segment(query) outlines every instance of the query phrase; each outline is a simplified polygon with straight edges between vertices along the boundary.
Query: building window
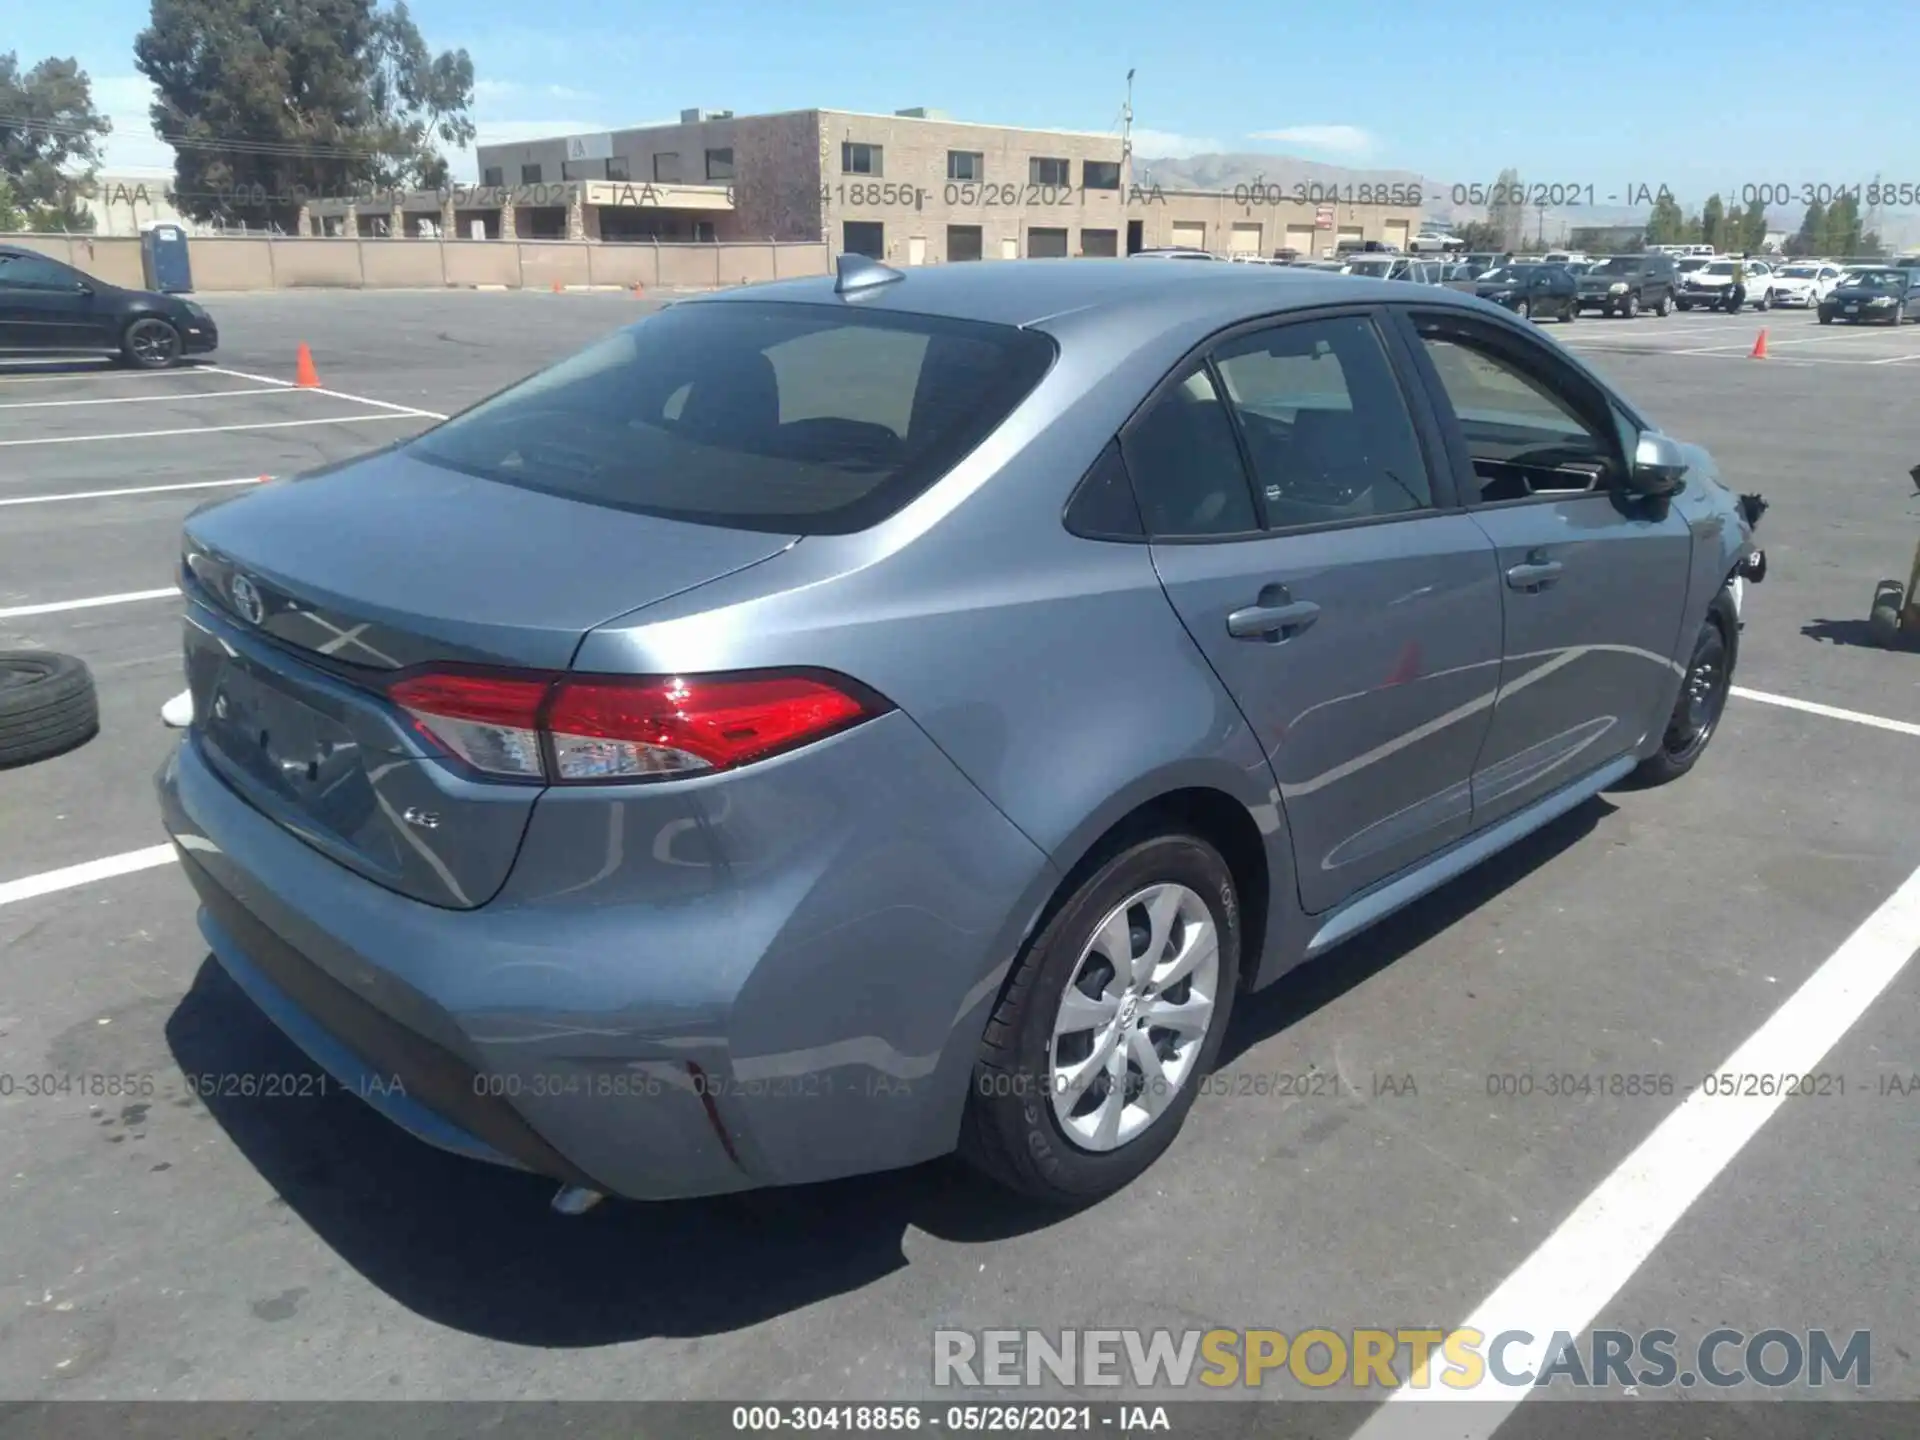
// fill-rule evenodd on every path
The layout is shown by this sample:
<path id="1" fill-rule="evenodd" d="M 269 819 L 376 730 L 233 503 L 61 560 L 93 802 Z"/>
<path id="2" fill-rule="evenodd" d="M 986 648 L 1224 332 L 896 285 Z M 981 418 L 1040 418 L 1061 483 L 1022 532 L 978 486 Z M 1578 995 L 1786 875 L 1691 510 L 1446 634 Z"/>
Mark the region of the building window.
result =
<path id="1" fill-rule="evenodd" d="M 982 227 L 977 225 L 948 225 L 946 242 L 948 262 L 977 261 L 983 258 L 983 236 Z"/>
<path id="2" fill-rule="evenodd" d="M 952 181 L 965 181 L 976 182 L 984 179 L 984 156 L 982 152 L 970 152 L 948 151 L 947 156 L 947 180 Z"/>
<path id="3" fill-rule="evenodd" d="M 1088 160 L 1083 162 L 1083 188 L 1087 190 L 1118 190 L 1120 186 L 1120 163 L 1116 161 L 1100 161 Z"/>
<path id="4" fill-rule="evenodd" d="M 611 157 L 607 163 L 607 179 L 611 181 L 618 181 L 625 182 L 630 180 L 630 166 L 628 157 Z"/>
<path id="5" fill-rule="evenodd" d="M 1089 257 L 1118 257 L 1118 242 L 1117 231 L 1113 229 L 1082 229 L 1081 234 L 1081 255 Z"/>
<path id="6" fill-rule="evenodd" d="M 542 180 L 542 168 L 539 163 L 533 164 L 523 164 L 521 168 L 521 184 L 526 185 L 540 184 Z"/>
<path id="7" fill-rule="evenodd" d="M 877 176 L 883 175 L 883 146 L 873 145 L 847 141 L 842 144 L 842 173 Z"/>
<path id="8" fill-rule="evenodd" d="M 882 222 L 868 221 L 845 221 L 843 225 L 843 252 L 878 260 L 885 260 L 884 226 Z"/>
<path id="9" fill-rule="evenodd" d="M 485 167 L 482 179 L 482 185 L 489 187 L 500 187 L 504 185 L 504 170 L 502 166 L 495 165 Z"/>
<path id="10" fill-rule="evenodd" d="M 658 153 L 653 156 L 653 180 L 657 182 L 677 182 L 681 180 L 680 157 L 677 152 Z"/>
<path id="11" fill-rule="evenodd" d="M 701 243 L 714 243 L 717 239 L 715 223 L 711 221 L 696 220 L 693 227 L 695 241 Z"/>
<path id="12" fill-rule="evenodd" d="M 1029 183 L 1034 185 L 1064 187 L 1070 186 L 1070 161 L 1064 158 L 1032 157 L 1029 162 L 1030 174 Z"/>
<path id="13" fill-rule="evenodd" d="M 1068 242 L 1068 231 L 1064 228 L 1031 227 L 1027 233 L 1028 246 L 1027 251 L 1029 258 L 1065 258 L 1069 255 Z"/>
<path id="14" fill-rule="evenodd" d="M 705 153 L 705 168 L 706 178 L 710 181 L 731 181 L 734 177 L 734 153 L 731 147 L 715 149 L 707 149 Z"/>

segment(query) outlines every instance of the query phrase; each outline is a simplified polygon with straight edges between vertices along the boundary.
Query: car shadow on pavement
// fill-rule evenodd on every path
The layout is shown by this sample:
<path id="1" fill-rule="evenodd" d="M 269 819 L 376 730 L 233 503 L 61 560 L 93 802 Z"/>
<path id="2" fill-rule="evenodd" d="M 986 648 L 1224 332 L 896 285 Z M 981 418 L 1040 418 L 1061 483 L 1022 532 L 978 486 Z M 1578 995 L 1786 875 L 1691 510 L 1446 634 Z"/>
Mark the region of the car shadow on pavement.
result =
<path id="1" fill-rule="evenodd" d="M 697 1336 L 732 1331 L 867 1285 L 907 1264 L 902 1242 L 909 1226 L 964 1245 L 1041 1229 L 1067 1213 L 1019 1201 L 950 1159 L 909 1169 L 821 1184 L 707 1199 L 651 1203 L 607 1201 L 581 1217 L 563 1217 L 548 1210 L 555 1182 L 450 1155 L 419 1141 L 346 1092 L 317 1094 L 319 1070 L 249 1001 L 210 955 L 165 1027 L 172 1055 L 216 1121 L 292 1212 L 375 1286 L 430 1321 L 487 1338 L 543 1347 L 591 1347 L 660 1336 Z M 316 1076 L 292 1097 L 246 1098 L 224 1094 L 216 1076 Z"/>
<path id="2" fill-rule="evenodd" d="M 1216 1062 L 1220 1067 L 1334 1001 L 1440 934 L 1565 850 L 1577 844 L 1618 807 L 1603 797 L 1595 797 L 1364 932 L 1361 936 L 1295 968 L 1273 984 L 1236 1002 L 1229 1029 Z"/>
<path id="3" fill-rule="evenodd" d="M 1802 636 L 1835 645 L 1882 649 L 1873 638 L 1868 621 L 1864 619 L 1842 620 L 1814 620 L 1801 627 Z"/>

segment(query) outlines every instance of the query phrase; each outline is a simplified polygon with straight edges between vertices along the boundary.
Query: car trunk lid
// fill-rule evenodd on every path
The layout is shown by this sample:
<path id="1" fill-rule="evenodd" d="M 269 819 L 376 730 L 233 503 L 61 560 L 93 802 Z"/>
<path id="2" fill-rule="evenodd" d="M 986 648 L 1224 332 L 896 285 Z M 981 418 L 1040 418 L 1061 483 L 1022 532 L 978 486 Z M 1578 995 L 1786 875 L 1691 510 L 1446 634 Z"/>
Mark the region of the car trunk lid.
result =
<path id="1" fill-rule="evenodd" d="M 232 788 L 269 817 L 336 861 L 390 888 L 427 902 L 460 909 L 483 905 L 504 883 L 542 784 L 483 779 L 439 754 L 383 692 L 384 685 L 410 666 L 451 663 L 565 671 L 585 634 L 596 626 L 780 554 L 795 537 L 665 520 L 483 480 L 389 452 L 311 478 L 272 485 L 199 511 L 188 522 L 181 582 L 187 597 L 186 662 L 195 713 L 191 741 Z"/>

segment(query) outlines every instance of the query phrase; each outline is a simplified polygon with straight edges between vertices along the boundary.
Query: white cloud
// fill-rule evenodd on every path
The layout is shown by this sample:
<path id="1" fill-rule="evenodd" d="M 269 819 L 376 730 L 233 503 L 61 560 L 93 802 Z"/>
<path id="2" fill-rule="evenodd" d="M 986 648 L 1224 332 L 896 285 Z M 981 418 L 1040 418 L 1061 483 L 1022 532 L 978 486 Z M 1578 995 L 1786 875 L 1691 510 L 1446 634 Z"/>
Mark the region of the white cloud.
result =
<path id="1" fill-rule="evenodd" d="M 1309 124 L 1251 133 L 1247 138 L 1292 145 L 1344 155 L 1359 156 L 1371 153 L 1377 147 L 1377 141 L 1371 133 L 1359 127 L 1341 124 Z"/>
<path id="2" fill-rule="evenodd" d="M 1227 149 L 1217 139 L 1190 136 L 1147 128 L 1135 128 L 1132 132 L 1133 153 L 1141 159 L 1162 159 L 1184 158 L 1200 154 L 1219 153 Z"/>

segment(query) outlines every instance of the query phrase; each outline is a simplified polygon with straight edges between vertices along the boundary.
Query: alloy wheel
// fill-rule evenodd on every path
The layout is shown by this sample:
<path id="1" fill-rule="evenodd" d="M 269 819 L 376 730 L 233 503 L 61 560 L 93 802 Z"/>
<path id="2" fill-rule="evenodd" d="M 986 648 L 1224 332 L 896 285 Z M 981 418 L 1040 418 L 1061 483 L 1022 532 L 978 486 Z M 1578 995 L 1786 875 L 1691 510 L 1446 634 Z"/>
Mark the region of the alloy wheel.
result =
<path id="1" fill-rule="evenodd" d="M 1055 1118 L 1068 1139 L 1085 1150 L 1108 1153 L 1134 1140 L 1158 1119 L 1195 1070 L 1212 1025 L 1220 978 L 1219 939 L 1210 910 L 1195 891 L 1178 883 L 1158 883 L 1142 889 L 1108 913 L 1085 946 L 1062 993 L 1050 1048 L 1050 1087 Z"/>
<path id="2" fill-rule="evenodd" d="M 139 365 L 156 368 L 166 366 L 175 358 L 179 345 L 179 333 L 164 321 L 148 318 L 135 321 L 126 333 L 126 345 L 129 352 Z"/>

